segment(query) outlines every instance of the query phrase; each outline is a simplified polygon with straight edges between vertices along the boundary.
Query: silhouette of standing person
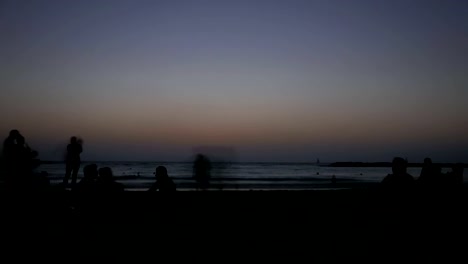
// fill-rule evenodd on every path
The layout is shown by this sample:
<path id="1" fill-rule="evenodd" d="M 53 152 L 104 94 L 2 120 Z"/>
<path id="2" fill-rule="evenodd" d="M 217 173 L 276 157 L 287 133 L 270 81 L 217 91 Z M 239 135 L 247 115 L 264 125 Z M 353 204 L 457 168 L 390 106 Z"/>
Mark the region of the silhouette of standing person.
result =
<path id="1" fill-rule="evenodd" d="M 166 167 L 162 166 L 157 166 L 155 175 L 157 180 L 156 181 L 148 191 L 155 192 L 153 191 L 168 192 L 172 192 L 176 191 L 176 186 L 172 180 L 168 175 L 168 173 Z"/>
<path id="2" fill-rule="evenodd" d="M 72 181 L 71 183 L 73 188 L 76 184 L 77 176 L 80 165 L 81 160 L 80 159 L 80 155 L 82 152 L 82 148 L 81 141 L 76 138 L 78 137 L 73 136 L 70 140 L 70 145 L 69 143 L 67 147 L 66 164 L 66 172 L 65 177 L 63 183 L 65 188 L 68 184 L 68 180 L 70 177 L 71 174 L 72 176 Z"/>
<path id="3" fill-rule="evenodd" d="M 209 185 L 209 180 L 211 177 L 211 165 L 209 159 L 205 156 L 201 154 L 198 154 L 194 162 L 193 167 L 193 176 L 197 182 L 197 188 L 201 188 L 202 190 L 206 189 Z"/>

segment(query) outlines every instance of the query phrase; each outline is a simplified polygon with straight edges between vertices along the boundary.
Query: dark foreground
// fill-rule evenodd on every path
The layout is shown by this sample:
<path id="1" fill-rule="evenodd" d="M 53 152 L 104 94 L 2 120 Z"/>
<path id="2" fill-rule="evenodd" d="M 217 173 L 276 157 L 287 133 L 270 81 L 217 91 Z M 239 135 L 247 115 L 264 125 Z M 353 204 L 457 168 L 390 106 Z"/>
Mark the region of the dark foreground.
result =
<path id="1" fill-rule="evenodd" d="M 79 195 L 68 192 L 57 192 L 38 194 L 4 194 L 0 196 L 3 254 L 15 249 L 26 254 L 32 248 L 47 256 L 53 256 L 60 252 L 81 256 L 96 252 L 116 257 L 126 254 L 138 258 L 147 254 L 154 257 L 172 250 L 174 259 L 185 258 L 195 260 L 212 259 L 221 261 L 253 253 L 264 258 L 274 258 L 278 255 L 288 258 L 300 258 L 307 261 L 364 260 L 379 262 L 394 260 L 399 262 L 432 260 L 436 258 L 446 262 L 465 259 L 468 247 L 468 193 L 464 191 L 400 194 L 383 194 L 373 190 L 347 190 L 342 191 L 228 192 L 179 192 L 172 194 L 130 192 L 117 195 Z"/>

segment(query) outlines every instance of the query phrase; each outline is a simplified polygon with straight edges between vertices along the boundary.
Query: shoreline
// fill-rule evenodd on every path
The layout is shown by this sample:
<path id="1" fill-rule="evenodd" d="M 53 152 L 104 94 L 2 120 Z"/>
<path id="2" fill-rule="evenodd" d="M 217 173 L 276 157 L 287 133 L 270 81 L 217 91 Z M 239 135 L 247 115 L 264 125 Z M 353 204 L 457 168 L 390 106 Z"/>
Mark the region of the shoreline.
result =
<path id="1" fill-rule="evenodd" d="M 345 167 L 354 168 L 391 168 L 393 162 L 356 162 L 352 161 L 340 162 L 324 162 L 320 163 L 312 162 L 237 162 L 233 162 L 213 161 L 210 163 L 217 164 L 251 164 L 286 165 L 315 165 L 319 167 L 338 167 L 347 168 Z M 143 163 L 166 164 L 190 164 L 194 162 L 188 161 L 81 161 L 82 164 L 97 163 L 124 163 L 122 164 L 131 163 Z M 440 162 L 438 163 L 434 163 L 432 164 L 443 168 L 450 168 L 459 163 L 460 162 Z M 407 167 L 415 168 L 419 168 L 423 167 L 424 163 L 420 162 L 408 162 Z M 45 160 L 40 163 L 46 165 L 55 164 L 65 164 L 65 161 L 59 161 Z M 462 163 L 464 168 L 468 168 L 468 163 Z"/>
<path id="2" fill-rule="evenodd" d="M 374 188 L 380 183 L 378 182 L 363 181 L 342 179 L 333 184 L 330 180 L 318 179 L 306 179 L 302 180 L 298 179 L 283 179 L 276 181 L 272 179 L 265 180 L 261 179 L 244 179 L 240 180 L 236 179 L 224 179 L 220 178 L 210 180 L 210 184 L 206 191 L 287 191 L 310 190 L 330 190 Z M 123 184 L 126 191 L 146 191 L 154 184 L 155 180 L 153 179 L 145 179 L 144 181 L 132 180 L 122 180 L 117 176 L 115 181 Z M 177 191 L 198 191 L 197 184 L 192 178 L 188 179 L 172 178 L 177 187 Z M 55 179 L 51 181 L 51 186 L 58 187 L 62 184 L 62 179 Z"/>
<path id="3" fill-rule="evenodd" d="M 335 162 L 322 166 L 325 167 L 346 168 L 391 168 L 392 166 L 392 162 Z M 451 168 L 458 163 L 431 163 L 435 166 L 437 166 L 441 168 Z M 424 165 L 424 163 L 408 163 L 407 166 L 409 168 L 422 168 Z M 468 164 L 463 164 L 463 168 L 468 168 Z"/>

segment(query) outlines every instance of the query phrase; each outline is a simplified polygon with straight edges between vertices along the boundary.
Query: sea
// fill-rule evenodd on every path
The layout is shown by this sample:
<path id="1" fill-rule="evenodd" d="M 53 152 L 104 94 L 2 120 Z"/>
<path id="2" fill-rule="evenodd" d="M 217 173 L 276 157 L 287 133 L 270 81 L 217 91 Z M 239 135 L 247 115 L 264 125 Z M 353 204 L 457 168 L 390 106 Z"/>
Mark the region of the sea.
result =
<path id="1" fill-rule="evenodd" d="M 376 185 L 387 175 L 391 172 L 391 168 L 383 167 L 332 167 L 328 164 L 302 163 L 261 163 L 250 162 L 246 163 L 213 163 L 212 166 L 209 190 L 314 190 L 355 188 L 359 186 Z M 146 191 L 155 181 L 154 171 L 157 166 L 166 166 L 169 175 L 177 185 L 177 189 L 181 191 L 188 190 L 198 190 L 196 183 L 192 176 L 193 164 L 188 162 L 113 162 L 82 162 L 78 176 L 78 182 L 82 177 L 82 168 L 88 164 L 94 163 L 99 167 L 110 167 L 116 180 L 124 185 L 126 190 L 133 191 Z M 65 169 L 65 163 L 41 164 L 37 171 L 46 171 L 51 184 L 60 184 L 63 180 Z M 408 168 L 408 173 L 417 178 L 420 174 L 421 168 Z M 442 172 L 448 172 L 450 168 L 443 168 Z M 332 183 L 333 175 L 336 181 Z"/>

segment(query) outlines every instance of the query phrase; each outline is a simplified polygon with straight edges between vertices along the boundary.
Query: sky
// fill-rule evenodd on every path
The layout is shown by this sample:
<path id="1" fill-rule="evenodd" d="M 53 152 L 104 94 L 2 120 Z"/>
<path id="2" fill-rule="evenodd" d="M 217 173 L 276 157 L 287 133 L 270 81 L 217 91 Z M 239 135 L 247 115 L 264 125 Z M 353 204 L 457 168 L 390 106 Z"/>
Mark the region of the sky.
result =
<path id="1" fill-rule="evenodd" d="M 18 129 L 42 159 L 57 160 L 62 159 L 68 138 L 75 135 L 84 139 L 82 160 L 149 160 L 182 161 L 201 150 L 237 161 L 287 161 L 292 162 L 339 161 L 388 161 L 398 155 L 420 163 L 426 156 L 441 162 L 468 162 L 468 1 L 450 0 L 354 0 L 171 0 L 165 1 L 73 0 L 0 0 L 0 136 L 6 137 L 11 129 Z"/>

